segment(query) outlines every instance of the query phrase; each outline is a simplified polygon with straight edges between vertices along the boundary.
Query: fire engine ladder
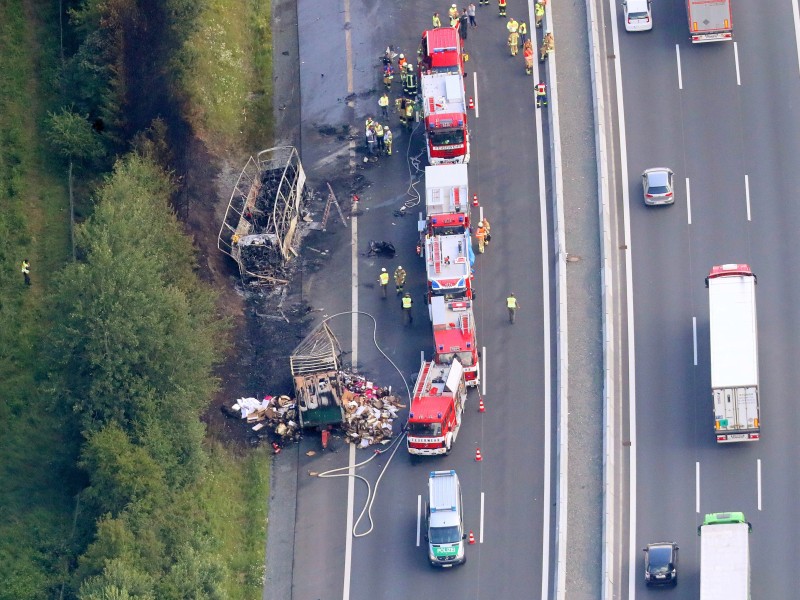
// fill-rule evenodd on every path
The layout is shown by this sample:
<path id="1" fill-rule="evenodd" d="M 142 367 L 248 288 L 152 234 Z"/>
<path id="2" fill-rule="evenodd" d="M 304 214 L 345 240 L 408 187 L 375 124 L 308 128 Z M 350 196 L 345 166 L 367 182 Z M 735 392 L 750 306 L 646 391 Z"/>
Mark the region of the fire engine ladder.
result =
<path id="1" fill-rule="evenodd" d="M 469 315 L 465 314 L 466 315 L 461 315 L 460 320 L 460 327 L 461 331 L 465 333 L 469 331 L 470 326 Z"/>
<path id="2" fill-rule="evenodd" d="M 460 188 L 456 187 L 454 188 L 453 189 L 453 201 L 456 211 L 456 212 L 460 212 L 461 208 L 460 192 Z"/>
<path id="3" fill-rule="evenodd" d="M 434 266 L 434 270 L 436 274 L 441 274 L 441 251 L 440 240 L 438 237 L 431 240 L 432 246 L 433 246 L 432 250 Z"/>
<path id="4" fill-rule="evenodd" d="M 417 382 L 416 387 L 414 394 L 415 397 L 420 396 L 424 392 L 428 374 L 431 368 L 432 362 L 426 362 L 423 370 Z"/>

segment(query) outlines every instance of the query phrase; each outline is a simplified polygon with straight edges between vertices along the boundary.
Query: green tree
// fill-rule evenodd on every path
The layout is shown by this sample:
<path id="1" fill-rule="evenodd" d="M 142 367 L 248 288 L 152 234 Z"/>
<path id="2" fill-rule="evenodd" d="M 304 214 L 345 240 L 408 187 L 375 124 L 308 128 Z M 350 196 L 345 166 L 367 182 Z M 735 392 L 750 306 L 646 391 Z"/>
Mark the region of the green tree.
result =
<path id="1" fill-rule="evenodd" d="M 104 155 L 105 151 L 99 136 L 94 130 L 88 120 L 88 116 L 79 115 L 72 110 L 65 107 L 58 113 L 49 113 L 48 126 L 48 138 L 59 154 L 68 160 L 83 163 L 87 163 Z"/>
<path id="2" fill-rule="evenodd" d="M 135 567 L 119 559 L 115 559 L 107 562 L 102 574 L 90 577 L 81 585 L 79 595 L 80 600 L 155 600 L 153 589 L 153 578 Z"/>
<path id="3" fill-rule="evenodd" d="M 101 512 L 107 512 L 115 516 L 120 514 L 129 504 L 136 504 L 139 509 L 147 511 L 154 506 L 162 504 L 167 495 L 163 468 L 148 454 L 145 448 L 133 444 L 126 433 L 117 424 L 111 423 L 100 430 L 91 434 L 84 447 L 79 465 L 88 472 L 91 482 L 89 487 L 84 490 L 84 496 L 98 506 Z"/>

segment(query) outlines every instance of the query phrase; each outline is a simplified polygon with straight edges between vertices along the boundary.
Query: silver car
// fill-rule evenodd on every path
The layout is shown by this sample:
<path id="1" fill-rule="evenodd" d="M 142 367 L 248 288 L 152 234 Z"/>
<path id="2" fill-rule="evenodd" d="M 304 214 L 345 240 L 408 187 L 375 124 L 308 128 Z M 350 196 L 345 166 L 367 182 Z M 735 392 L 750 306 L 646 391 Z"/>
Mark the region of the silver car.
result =
<path id="1" fill-rule="evenodd" d="M 674 201 L 673 178 L 673 171 L 668 168 L 652 168 L 645 170 L 642 174 L 642 181 L 645 205 L 653 205 L 672 204 Z"/>
<path id="2" fill-rule="evenodd" d="M 651 5 L 651 0 L 623 0 L 624 23 L 626 31 L 632 32 L 643 31 L 650 31 L 653 27 Z"/>

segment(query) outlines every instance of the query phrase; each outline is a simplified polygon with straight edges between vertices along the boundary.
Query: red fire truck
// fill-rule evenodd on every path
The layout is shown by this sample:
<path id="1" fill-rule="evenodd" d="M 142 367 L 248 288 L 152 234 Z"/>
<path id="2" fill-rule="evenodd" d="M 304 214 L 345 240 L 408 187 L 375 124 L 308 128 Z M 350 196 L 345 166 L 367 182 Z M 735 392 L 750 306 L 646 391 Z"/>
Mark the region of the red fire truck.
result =
<path id="1" fill-rule="evenodd" d="M 462 76 L 455 74 L 432 74 L 422 76 L 421 81 L 422 105 L 424 119 L 428 160 L 431 165 L 443 164 L 468 163 L 470 156 L 470 143 L 467 122 L 467 106 Z"/>
<path id="2" fill-rule="evenodd" d="M 450 73 L 464 75 L 462 47 L 460 38 L 457 29 L 446 27 L 444 28 L 434 29 L 423 32 L 419 52 L 421 74 L 440 73 Z"/>
<path id="3" fill-rule="evenodd" d="M 425 235 L 424 248 L 428 285 L 429 302 L 432 297 L 441 296 L 451 299 L 472 298 L 471 274 L 474 257 L 470 241 L 469 230 L 465 231 L 459 234 L 449 235 Z"/>
<path id="4" fill-rule="evenodd" d="M 415 387 L 408 420 L 407 447 L 410 454 L 429 456 L 449 453 L 459 431 L 462 420 L 464 405 L 467 397 L 463 368 L 456 357 L 450 364 L 438 364 L 432 361 L 427 362 L 423 361 Z"/>
<path id="5" fill-rule="evenodd" d="M 471 300 L 447 300 L 443 297 L 439 296 L 431 298 L 431 317 L 433 325 L 433 330 L 435 350 L 434 361 L 439 364 L 449 364 L 456 360 L 463 366 L 466 385 L 470 387 L 477 387 L 480 383 L 480 368 L 475 326 L 475 322 Z"/>

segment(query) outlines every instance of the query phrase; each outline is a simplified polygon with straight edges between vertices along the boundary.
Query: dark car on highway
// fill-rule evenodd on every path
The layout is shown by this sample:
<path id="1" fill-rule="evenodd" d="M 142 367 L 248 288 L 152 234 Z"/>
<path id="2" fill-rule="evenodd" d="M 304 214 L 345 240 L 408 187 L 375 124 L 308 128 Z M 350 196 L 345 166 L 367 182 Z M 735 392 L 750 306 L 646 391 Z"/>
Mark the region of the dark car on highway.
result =
<path id="1" fill-rule="evenodd" d="M 668 585 L 675 586 L 677 582 L 678 554 L 679 549 L 676 543 L 672 542 L 659 542 L 650 544 L 644 549 L 645 581 L 647 586 L 661 586 Z"/>

